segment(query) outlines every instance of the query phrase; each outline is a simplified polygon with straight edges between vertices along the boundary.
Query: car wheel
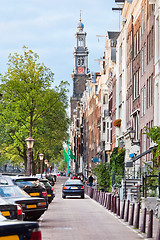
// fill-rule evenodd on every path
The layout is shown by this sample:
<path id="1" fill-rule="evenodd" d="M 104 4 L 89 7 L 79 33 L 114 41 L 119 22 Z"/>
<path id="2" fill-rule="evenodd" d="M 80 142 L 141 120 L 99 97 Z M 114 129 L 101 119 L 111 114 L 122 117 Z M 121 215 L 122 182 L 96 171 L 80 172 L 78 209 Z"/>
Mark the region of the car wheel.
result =
<path id="1" fill-rule="evenodd" d="M 85 198 L 84 195 L 85 194 L 81 195 L 81 198 L 84 199 Z"/>
<path id="2" fill-rule="evenodd" d="M 63 194 L 62 197 L 64 199 L 67 197 Z"/>

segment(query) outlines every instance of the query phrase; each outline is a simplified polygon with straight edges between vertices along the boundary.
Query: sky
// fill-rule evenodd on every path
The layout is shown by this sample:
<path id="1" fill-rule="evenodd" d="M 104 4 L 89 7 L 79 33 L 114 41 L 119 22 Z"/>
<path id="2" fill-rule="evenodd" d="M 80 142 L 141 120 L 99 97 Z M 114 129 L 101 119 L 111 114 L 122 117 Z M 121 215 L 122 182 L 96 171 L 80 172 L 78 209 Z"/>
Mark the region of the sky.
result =
<path id="1" fill-rule="evenodd" d="M 84 25 L 84 31 L 87 32 L 87 45 L 89 52 L 89 68 L 91 72 L 100 71 L 99 63 L 95 60 L 102 58 L 103 56 L 105 45 L 105 36 L 107 31 L 119 31 L 119 12 L 112 12 L 112 7 L 116 7 L 115 0 L 82 0 L 80 1 L 72 0 L 0 0 L 0 73 L 3 74 L 7 71 L 8 54 L 17 52 L 18 54 L 22 54 L 22 47 L 25 46 L 39 55 L 41 64 L 43 63 L 54 72 L 54 85 L 59 85 L 61 80 L 68 81 L 70 85 L 68 97 L 72 97 L 72 80 L 71 76 L 74 66 L 73 50 L 75 46 L 75 32 L 78 31 L 77 26 L 80 16 L 80 9 L 82 12 L 82 21 Z M 99 37 L 99 41 L 96 35 L 100 35 L 103 37 Z"/>

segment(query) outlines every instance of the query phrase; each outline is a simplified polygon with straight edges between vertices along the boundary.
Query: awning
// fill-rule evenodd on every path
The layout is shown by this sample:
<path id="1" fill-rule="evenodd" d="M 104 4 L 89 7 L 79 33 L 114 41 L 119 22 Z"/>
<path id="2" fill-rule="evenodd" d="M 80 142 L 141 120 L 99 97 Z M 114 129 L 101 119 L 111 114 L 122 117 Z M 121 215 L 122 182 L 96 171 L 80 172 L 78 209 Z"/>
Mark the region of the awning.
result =
<path id="1" fill-rule="evenodd" d="M 142 153 L 138 155 L 131 159 L 133 162 L 134 162 L 140 158 L 151 152 L 151 151 L 155 149 L 156 146 L 152 147 L 149 148 L 149 149 Z"/>

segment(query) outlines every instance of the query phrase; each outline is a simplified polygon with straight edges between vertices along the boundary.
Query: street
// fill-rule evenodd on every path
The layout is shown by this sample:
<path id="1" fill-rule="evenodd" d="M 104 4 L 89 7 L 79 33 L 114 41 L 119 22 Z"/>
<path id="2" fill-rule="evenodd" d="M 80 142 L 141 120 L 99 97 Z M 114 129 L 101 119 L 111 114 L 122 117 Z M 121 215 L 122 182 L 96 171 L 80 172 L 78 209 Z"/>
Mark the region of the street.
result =
<path id="1" fill-rule="evenodd" d="M 142 239 L 137 233 L 126 226 L 104 208 L 94 201 L 87 196 L 83 199 L 76 197 L 69 197 L 63 200 L 61 196 L 61 191 L 62 185 L 68 177 L 58 177 L 55 186 L 54 186 L 56 194 L 55 198 L 50 205 L 48 211 L 46 211 L 40 220 L 40 224 L 42 233 L 42 240 L 72 240 L 70 239 L 78 240 L 98 240 L 96 239 L 107 240 L 115 239 L 119 240 L 124 239 L 122 240 Z"/>

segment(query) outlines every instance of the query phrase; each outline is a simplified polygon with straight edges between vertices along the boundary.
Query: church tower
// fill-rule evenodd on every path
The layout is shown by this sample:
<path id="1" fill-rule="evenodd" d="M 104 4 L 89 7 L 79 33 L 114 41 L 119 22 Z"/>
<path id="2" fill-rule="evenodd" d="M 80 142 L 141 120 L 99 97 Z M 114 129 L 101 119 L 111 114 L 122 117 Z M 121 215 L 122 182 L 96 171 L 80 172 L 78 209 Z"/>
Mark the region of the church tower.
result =
<path id="1" fill-rule="evenodd" d="M 86 46 L 86 32 L 83 31 L 84 27 L 84 25 L 81 20 L 81 14 L 80 16 L 80 20 L 77 26 L 78 31 L 75 33 L 76 41 L 76 46 L 74 49 L 73 56 L 74 54 L 74 68 L 72 76 L 71 74 L 73 81 L 73 95 L 70 100 L 71 104 L 71 117 L 73 120 L 73 109 L 75 109 L 77 105 L 77 102 L 80 101 L 80 100 L 85 89 L 85 85 L 86 81 L 89 77 L 88 60 L 88 50 Z"/>

